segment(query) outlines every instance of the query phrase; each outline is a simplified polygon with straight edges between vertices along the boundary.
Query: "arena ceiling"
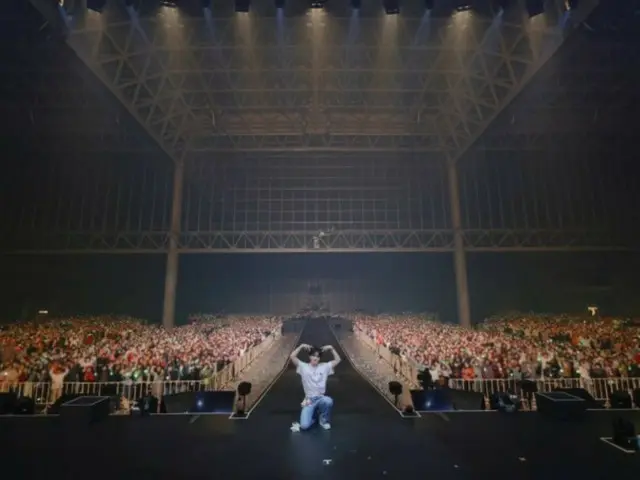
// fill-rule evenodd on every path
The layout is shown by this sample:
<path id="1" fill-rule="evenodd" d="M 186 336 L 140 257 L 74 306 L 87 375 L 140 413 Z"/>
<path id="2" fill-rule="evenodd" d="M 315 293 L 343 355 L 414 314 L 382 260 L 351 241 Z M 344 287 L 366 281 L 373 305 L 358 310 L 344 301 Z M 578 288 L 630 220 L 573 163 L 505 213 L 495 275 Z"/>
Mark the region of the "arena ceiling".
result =
<path id="1" fill-rule="evenodd" d="M 436 9 L 426 14 L 423 2 L 402 2 L 402 15 L 386 15 L 378 1 L 364 2 L 360 11 L 352 11 L 348 2 L 328 2 L 323 9 L 310 9 L 307 1 L 288 2 L 284 13 L 277 12 L 272 1 L 254 2 L 250 14 L 234 13 L 233 2 L 214 2 L 212 10 L 201 10 L 201 1 L 162 5 L 152 1 L 125 8 L 125 2 L 108 1 L 100 13 L 79 7 L 66 7 L 73 15 L 66 42 L 166 153 L 176 160 L 192 157 L 209 157 L 220 152 L 408 152 L 448 159 L 458 159 L 480 136 L 564 42 L 573 27 L 581 22 L 598 3 L 594 0 L 583 0 L 569 18 L 562 1 L 547 2 L 545 13 L 530 18 L 518 2 L 499 16 L 491 6 L 497 2 L 475 2 L 477 9 L 454 11 L 451 2 L 436 2 Z M 50 19 L 53 12 L 43 7 L 43 1 L 32 1 Z M 86 122 L 104 122 L 98 115 Z"/>

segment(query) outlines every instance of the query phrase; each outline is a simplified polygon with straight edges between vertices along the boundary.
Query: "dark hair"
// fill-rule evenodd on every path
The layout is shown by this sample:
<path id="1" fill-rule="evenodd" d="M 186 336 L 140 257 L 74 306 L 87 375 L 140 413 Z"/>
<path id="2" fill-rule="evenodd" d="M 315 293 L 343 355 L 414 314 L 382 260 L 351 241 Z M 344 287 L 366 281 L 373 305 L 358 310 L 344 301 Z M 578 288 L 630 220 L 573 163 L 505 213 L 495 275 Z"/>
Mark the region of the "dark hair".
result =
<path id="1" fill-rule="evenodd" d="M 309 351 L 309 355 L 310 357 L 314 356 L 321 357 L 322 351 L 320 348 L 316 347 L 312 347 Z"/>

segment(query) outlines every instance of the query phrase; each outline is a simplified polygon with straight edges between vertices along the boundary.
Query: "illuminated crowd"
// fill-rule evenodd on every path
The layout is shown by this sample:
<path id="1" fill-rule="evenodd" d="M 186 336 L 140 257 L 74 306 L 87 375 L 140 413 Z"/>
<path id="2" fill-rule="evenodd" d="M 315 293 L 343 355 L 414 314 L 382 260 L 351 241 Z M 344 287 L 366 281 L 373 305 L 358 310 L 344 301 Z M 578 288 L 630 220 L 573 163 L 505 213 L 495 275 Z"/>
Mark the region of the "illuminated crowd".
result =
<path id="1" fill-rule="evenodd" d="M 471 330 L 450 324 L 441 323 L 421 315 L 381 315 L 375 316 L 358 314 L 353 316 L 355 328 L 412 362 L 419 368 L 429 370 L 432 378 L 461 378 L 466 380 L 508 378 L 591 378 L 640 376 L 640 328 L 628 320 L 582 316 L 513 313 L 509 315 L 493 317 Z"/>
<path id="2" fill-rule="evenodd" d="M 206 377 L 242 355 L 250 348 L 262 342 L 267 336 L 280 329 L 282 323 L 279 318 L 267 316 L 219 316 L 195 315 L 190 324 L 169 330 L 131 317 L 105 316 L 53 319 L 34 322 L 9 324 L 0 331 L 0 382 L 6 385 L 21 382 L 99 382 L 175 380 L 198 380 Z"/>

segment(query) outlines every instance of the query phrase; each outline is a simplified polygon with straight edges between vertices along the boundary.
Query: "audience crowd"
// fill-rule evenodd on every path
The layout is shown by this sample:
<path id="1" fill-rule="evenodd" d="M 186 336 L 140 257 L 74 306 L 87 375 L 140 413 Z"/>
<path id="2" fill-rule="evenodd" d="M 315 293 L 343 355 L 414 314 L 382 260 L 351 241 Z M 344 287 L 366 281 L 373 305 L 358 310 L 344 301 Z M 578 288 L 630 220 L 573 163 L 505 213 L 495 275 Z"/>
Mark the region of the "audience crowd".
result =
<path id="1" fill-rule="evenodd" d="M 274 317 L 197 314 L 190 317 L 188 325 L 169 330 L 134 318 L 109 316 L 55 319 L 12 324 L 0 329 L 0 383 L 5 386 L 21 382 L 51 382 L 55 385 L 65 382 L 135 382 L 165 380 L 197 380 L 206 378 L 282 327 L 282 319 Z M 640 326 L 619 319 L 584 316 L 528 314 L 516 313 L 490 318 L 473 329 L 438 322 L 435 317 L 427 315 L 372 315 L 357 313 L 351 316 L 357 329 L 430 374 L 431 378 L 490 379 L 640 377 Z"/>
<path id="2" fill-rule="evenodd" d="M 224 316 L 194 315 L 189 325 L 167 330 L 158 325 L 150 325 L 138 319 L 127 317 L 106 316 L 54 319 L 9 325 L 0 330 L 0 383 L 5 387 L 20 382 L 50 382 L 60 385 L 64 382 L 135 382 L 165 380 L 197 380 L 206 378 L 282 327 L 280 318 L 263 316 Z"/>
<path id="3" fill-rule="evenodd" d="M 515 313 L 491 318 L 471 330 L 456 325 L 440 323 L 422 315 L 353 315 L 354 327 L 397 354 L 415 363 L 419 369 L 429 371 L 431 379 L 456 378 L 467 380 L 484 379 L 592 378 L 640 377 L 640 328 L 628 321 L 588 316 L 546 315 Z"/>

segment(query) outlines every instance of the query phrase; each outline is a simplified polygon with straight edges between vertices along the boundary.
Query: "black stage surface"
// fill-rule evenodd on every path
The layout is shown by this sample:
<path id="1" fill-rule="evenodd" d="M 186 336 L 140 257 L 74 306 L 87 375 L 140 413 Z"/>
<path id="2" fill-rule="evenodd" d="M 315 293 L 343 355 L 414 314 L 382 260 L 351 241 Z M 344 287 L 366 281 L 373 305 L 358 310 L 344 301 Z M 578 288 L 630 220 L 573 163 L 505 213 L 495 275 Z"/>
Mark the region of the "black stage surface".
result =
<path id="1" fill-rule="evenodd" d="M 5 417 L 0 420 L 1 462 L 3 471 L 12 477 L 24 479 L 43 478 L 137 479 L 180 478 L 196 479 L 223 478 L 301 479 L 406 478 L 476 479 L 497 474 L 519 479 L 592 479 L 635 478 L 640 470 L 640 454 L 628 455 L 600 441 L 600 437 L 610 436 L 611 420 L 620 415 L 633 419 L 636 427 L 640 427 L 640 412 L 599 411 L 578 422 L 560 422 L 536 413 L 503 414 L 497 413 L 462 413 L 430 414 L 414 420 L 403 419 L 345 360 L 338 368 L 328 390 L 336 401 L 333 430 L 292 434 L 289 425 L 297 416 L 302 392 L 293 369 L 289 368 L 277 381 L 247 420 L 231 420 L 224 416 L 156 416 L 144 418 L 112 417 L 102 423 L 72 430 L 57 417 Z M 315 344 L 336 343 L 326 324 L 310 322 L 303 333 L 302 342 Z"/>

